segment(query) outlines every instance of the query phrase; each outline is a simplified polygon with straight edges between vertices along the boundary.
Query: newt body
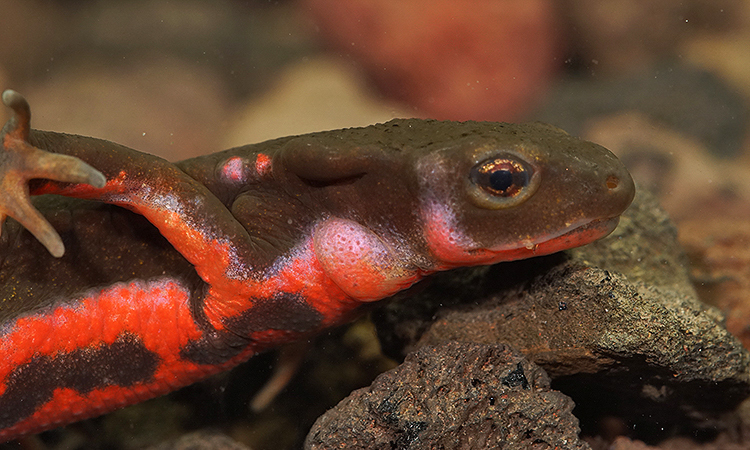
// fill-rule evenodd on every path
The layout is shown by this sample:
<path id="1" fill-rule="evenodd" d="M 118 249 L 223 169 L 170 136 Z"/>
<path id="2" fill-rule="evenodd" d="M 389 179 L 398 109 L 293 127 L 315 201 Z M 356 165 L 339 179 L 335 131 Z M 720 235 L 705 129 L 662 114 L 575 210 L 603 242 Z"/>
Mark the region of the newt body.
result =
<path id="1" fill-rule="evenodd" d="M 236 365 L 260 351 L 349 320 L 362 304 L 388 297 L 436 271 L 542 255 L 587 243 L 610 233 L 634 196 L 633 182 L 621 163 L 608 151 L 549 126 L 400 120 L 372 126 L 284 138 L 175 163 L 94 138 L 28 130 L 28 107 L 19 95 L 6 93 L 3 98 L 16 114 L 4 129 L 0 179 L 26 174 L 31 195 L 56 194 L 37 198 L 34 204 L 53 226 L 51 230 L 13 202 L 24 204 L 23 194 L 6 195 L 0 206 L 0 220 L 8 213 L 30 228 L 50 252 L 16 221 L 7 221 L 0 237 L 0 441 L 96 415 L 170 391 Z M 70 175 L 70 171 L 33 172 L 37 156 L 22 157 L 23 163 L 8 164 L 12 155 L 28 155 L 27 147 L 77 157 L 84 176 Z"/>

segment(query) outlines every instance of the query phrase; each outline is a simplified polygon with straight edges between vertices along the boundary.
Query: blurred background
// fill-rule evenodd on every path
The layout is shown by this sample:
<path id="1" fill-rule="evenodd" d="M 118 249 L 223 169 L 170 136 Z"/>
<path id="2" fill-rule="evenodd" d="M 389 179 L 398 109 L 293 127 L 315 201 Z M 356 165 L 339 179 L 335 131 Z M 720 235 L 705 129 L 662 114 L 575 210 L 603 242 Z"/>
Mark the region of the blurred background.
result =
<path id="1" fill-rule="evenodd" d="M 283 1 L 127 0 L 0 0 L 0 85 L 18 90 L 31 101 L 34 128 L 95 136 L 175 160 L 286 135 L 382 122 L 394 117 L 419 117 L 454 120 L 545 121 L 611 148 L 625 160 L 641 183 L 658 192 L 670 192 L 664 203 L 676 219 L 689 218 L 698 202 L 712 208 L 723 206 L 729 191 L 744 200 L 725 209 L 744 215 L 750 214 L 750 187 L 746 180 L 750 86 L 750 2 L 739 0 L 525 0 L 468 0 L 460 3 L 450 0 L 291 0 Z"/>
<path id="2" fill-rule="evenodd" d="M 691 262 L 694 279 L 703 299 L 726 312 L 728 328 L 750 346 L 750 142 L 748 135 L 750 91 L 750 0 L 345 0 L 242 1 L 238 0 L 0 0 L 0 86 L 20 91 L 31 102 L 33 128 L 96 136 L 175 160 L 291 134 L 371 124 L 397 117 L 419 117 L 454 120 L 545 121 L 610 148 L 627 163 L 640 187 L 654 191 L 677 224 Z M 252 442 L 280 443 L 263 436 Z"/>

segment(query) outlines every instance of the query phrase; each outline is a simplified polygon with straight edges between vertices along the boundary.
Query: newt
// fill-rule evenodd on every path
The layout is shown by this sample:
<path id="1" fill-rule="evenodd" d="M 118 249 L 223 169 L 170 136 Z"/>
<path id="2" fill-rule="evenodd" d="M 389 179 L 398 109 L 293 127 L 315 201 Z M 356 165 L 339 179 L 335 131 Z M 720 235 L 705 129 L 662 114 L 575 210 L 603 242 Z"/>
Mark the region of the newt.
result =
<path id="1" fill-rule="evenodd" d="M 626 169 L 609 150 L 548 125 L 396 119 L 382 124 L 281 138 L 173 163 L 105 140 L 31 129 L 29 103 L 10 89 L 1 98 L 13 113 L 2 131 L 0 158 L 0 223 L 5 222 L 0 237 L 0 442 L 104 413 L 166 393 L 232 367 L 269 348 L 301 338 L 352 319 L 366 304 L 392 296 L 428 275 L 460 266 L 484 265 L 548 254 L 591 242 L 609 234 L 634 197 L 634 184 Z"/>

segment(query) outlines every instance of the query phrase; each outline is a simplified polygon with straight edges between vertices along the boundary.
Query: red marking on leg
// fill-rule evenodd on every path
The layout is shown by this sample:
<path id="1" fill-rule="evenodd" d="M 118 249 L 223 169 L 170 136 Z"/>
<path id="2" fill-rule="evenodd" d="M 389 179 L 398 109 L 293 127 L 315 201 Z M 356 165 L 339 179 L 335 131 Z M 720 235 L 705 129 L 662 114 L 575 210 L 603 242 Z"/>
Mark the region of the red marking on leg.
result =
<path id="1" fill-rule="evenodd" d="M 181 213 L 166 210 L 143 214 L 163 233 L 161 234 L 171 242 L 179 241 L 181 253 L 187 260 L 195 264 L 196 271 L 206 283 L 218 289 L 234 289 L 243 285 L 245 280 L 250 276 L 250 271 L 242 257 L 237 254 L 237 249 L 229 240 L 223 241 L 211 238 L 193 224 L 185 222 Z"/>
<path id="2" fill-rule="evenodd" d="M 127 171 L 121 170 L 118 175 L 107 180 L 106 185 L 102 188 L 96 188 L 90 185 L 84 184 L 68 184 L 62 185 L 56 181 L 47 180 L 35 186 L 31 193 L 32 195 L 55 194 L 84 199 L 97 199 L 103 195 L 108 194 L 120 193 L 124 190 L 128 176 Z"/>
<path id="3" fill-rule="evenodd" d="M 104 188 L 99 189 L 86 185 L 62 185 L 51 182 L 44 183 L 36 188 L 32 194 L 56 194 L 87 199 L 96 199 L 120 206 L 142 215 L 158 228 L 162 235 L 189 261 L 193 264 L 204 281 L 221 289 L 223 280 L 227 279 L 231 283 L 235 280 L 248 278 L 250 271 L 247 262 L 238 253 L 236 242 L 230 240 L 237 234 L 245 232 L 239 223 L 224 224 L 229 230 L 226 235 L 213 236 L 206 230 L 213 229 L 202 222 L 194 220 L 194 211 L 188 210 L 187 204 L 191 199 L 185 199 L 190 193 L 160 189 L 135 181 L 123 170 L 116 177 L 108 179 Z M 174 184 L 185 183 L 180 177 L 179 173 Z M 203 194 L 196 191 L 193 200 Z M 216 200 L 218 209 L 225 210 Z M 209 199 L 195 200 L 199 204 Z M 213 228 L 220 234 L 224 229 Z"/>

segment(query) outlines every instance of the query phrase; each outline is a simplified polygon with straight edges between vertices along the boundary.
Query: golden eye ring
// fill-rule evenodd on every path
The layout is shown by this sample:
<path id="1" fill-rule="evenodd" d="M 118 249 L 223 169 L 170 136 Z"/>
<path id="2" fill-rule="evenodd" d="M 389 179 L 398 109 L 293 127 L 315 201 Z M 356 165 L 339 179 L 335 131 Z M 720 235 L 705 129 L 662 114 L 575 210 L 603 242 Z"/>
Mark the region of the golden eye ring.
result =
<path id="1" fill-rule="evenodd" d="M 539 183 L 539 175 L 531 166 L 514 155 L 506 154 L 500 154 L 484 160 L 473 166 L 469 175 L 469 195 L 477 206 L 489 209 L 500 209 L 512 207 L 526 200 L 536 189 Z"/>

